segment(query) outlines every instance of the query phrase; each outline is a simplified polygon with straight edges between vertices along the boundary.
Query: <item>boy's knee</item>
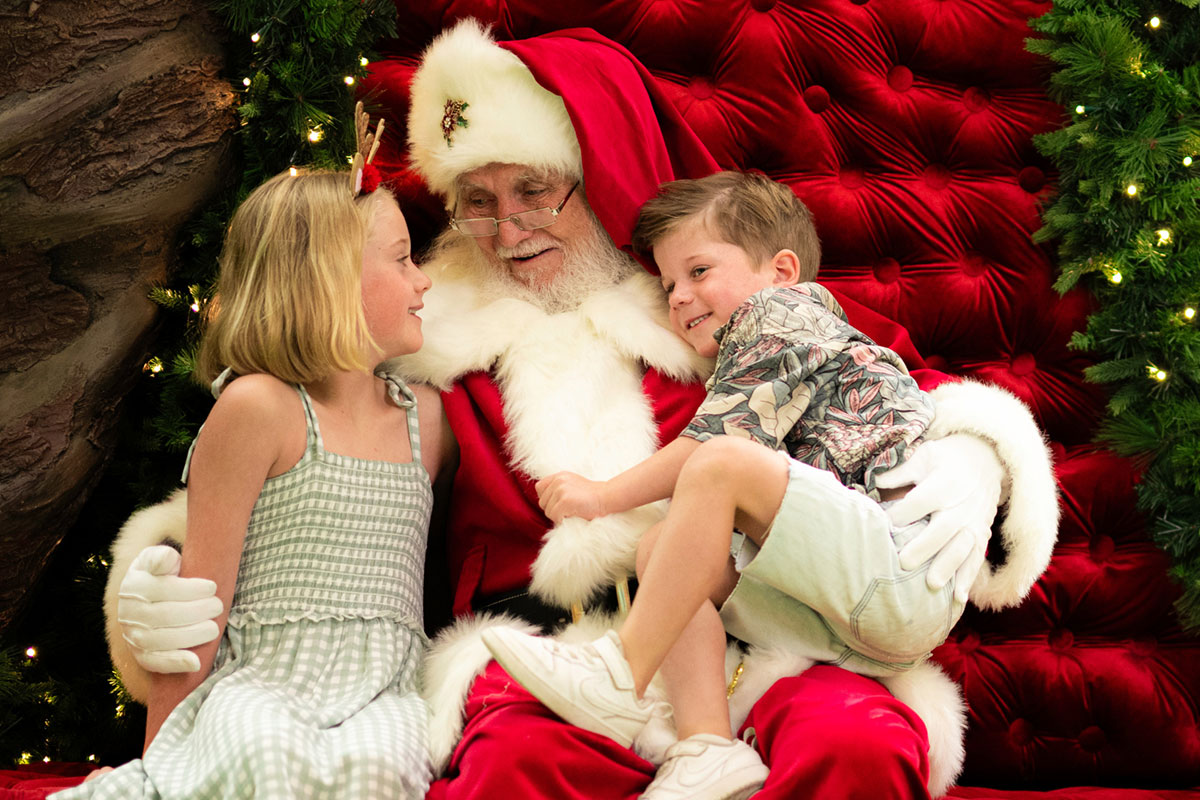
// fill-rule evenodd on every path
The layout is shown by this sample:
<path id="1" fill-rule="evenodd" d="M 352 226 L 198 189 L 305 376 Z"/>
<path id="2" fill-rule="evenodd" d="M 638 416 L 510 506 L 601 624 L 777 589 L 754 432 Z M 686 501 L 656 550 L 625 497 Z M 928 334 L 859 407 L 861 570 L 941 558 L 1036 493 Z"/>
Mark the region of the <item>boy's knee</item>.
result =
<path id="1" fill-rule="evenodd" d="M 776 452 L 754 441 L 736 436 L 717 436 L 702 443 L 688 458 L 680 475 L 680 480 L 707 485 L 723 485 L 728 483 L 731 476 L 754 468 L 759 464 L 773 468 L 779 457 Z"/>

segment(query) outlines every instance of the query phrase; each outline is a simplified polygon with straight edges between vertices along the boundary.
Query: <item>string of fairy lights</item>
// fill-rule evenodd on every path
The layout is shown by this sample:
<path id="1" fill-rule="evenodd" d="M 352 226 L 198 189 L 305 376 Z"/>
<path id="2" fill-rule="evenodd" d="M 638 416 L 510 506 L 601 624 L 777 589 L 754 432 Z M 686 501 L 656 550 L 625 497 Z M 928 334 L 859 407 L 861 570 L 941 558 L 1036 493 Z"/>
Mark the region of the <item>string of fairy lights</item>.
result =
<path id="1" fill-rule="evenodd" d="M 1169 247 L 1173 242 L 1173 234 L 1170 228 L 1162 227 L 1154 230 L 1154 247 Z M 1149 377 L 1159 383 L 1167 381 L 1170 376 L 1170 372 L 1150 362 L 1145 368 Z M 1120 285 L 1124 279 L 1122 272 L 1116 266 L 1107 266 L 1102 270 L 1112 285 Z M 1178 319 L 1186 324 L 1192 322 L 1196 316 L 1196 306 L 1188 304 L 1177 313 Z M 1147 76 L 1141 55 L 1130 60 L 1129 67 L 1131 73 L 1142 78 Z M 1136 199 L 1145 187 L 1131 180 L 1124 188 L 1125 195 L 1131 199 Z M 1163 29 L 1163 20 L 1159 15 L 1153 15 L 1145 23 L 1145 27 L 1154 33 Z M 1077 117 L 1085 117 L 1096 109 L 1079 102 L 1073 109 Z M 1179 159 L 1183 168 L 1190 168 L 1194 162 L 1194 153 L 1185 151 Z"/>

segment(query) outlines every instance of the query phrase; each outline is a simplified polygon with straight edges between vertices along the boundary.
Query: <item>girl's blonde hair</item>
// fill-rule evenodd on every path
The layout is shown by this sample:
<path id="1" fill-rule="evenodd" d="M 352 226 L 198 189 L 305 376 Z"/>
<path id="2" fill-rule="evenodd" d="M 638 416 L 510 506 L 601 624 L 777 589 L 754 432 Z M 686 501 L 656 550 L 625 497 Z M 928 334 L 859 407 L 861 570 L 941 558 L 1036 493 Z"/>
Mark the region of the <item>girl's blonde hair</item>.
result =
<path id="1" fill-rule="evenodd" d="M 368 330 L 361 301 L 362 255 L 372 216 L 386 189 L 354 198 L 349 172 L 301 171 L 297 174 L 281 173 L 255 189 L 238 207 L 230 224 L 222 250 L 216 295 L 210 303 L 195 376 L 207 385 L 227 366 L 237 374 L 266 373 L 285 381 L 305 384 L 342 370 L 368 369 L 367 355 L 374 342 Z"/>

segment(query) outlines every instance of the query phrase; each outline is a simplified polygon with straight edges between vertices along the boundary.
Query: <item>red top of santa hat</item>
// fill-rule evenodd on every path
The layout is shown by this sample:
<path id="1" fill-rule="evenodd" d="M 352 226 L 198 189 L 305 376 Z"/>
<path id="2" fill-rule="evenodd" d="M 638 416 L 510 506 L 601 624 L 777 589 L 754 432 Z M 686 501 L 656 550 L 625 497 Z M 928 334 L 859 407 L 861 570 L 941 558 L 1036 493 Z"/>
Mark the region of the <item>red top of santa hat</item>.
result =
<path id="1" fill-rule="evenodd" d="M 660 183 L 681 178 L 699 178 L 721 169 L 646 69 L 627 49 L 590 29 L 578 28 L 552 32 L 532 39 L 500 42 L 499 46 L 517 55 L 542 87 L 562 97 L 578 139 L 589 203 L 607 232 L 618 246 L 628 251 L 639 207 L 653 196 Z"/>

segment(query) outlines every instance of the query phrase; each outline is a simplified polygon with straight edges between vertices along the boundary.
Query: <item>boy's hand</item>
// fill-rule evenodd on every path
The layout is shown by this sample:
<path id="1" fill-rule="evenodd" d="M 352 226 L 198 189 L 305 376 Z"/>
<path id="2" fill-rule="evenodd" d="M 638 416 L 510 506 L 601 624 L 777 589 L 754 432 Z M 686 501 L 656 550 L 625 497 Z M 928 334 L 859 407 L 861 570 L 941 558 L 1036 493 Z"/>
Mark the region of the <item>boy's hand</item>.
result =
<path id="1" fill-rule="evenodd" d="M 540 505 L 547 517 L 557 524 L 567 517 L 578 517 L 588 520 L 607 515 L 605 499 L 606 482 L 592 481 L 570 472 L 559 472 L 538 481 L 535 485 Z"/>

